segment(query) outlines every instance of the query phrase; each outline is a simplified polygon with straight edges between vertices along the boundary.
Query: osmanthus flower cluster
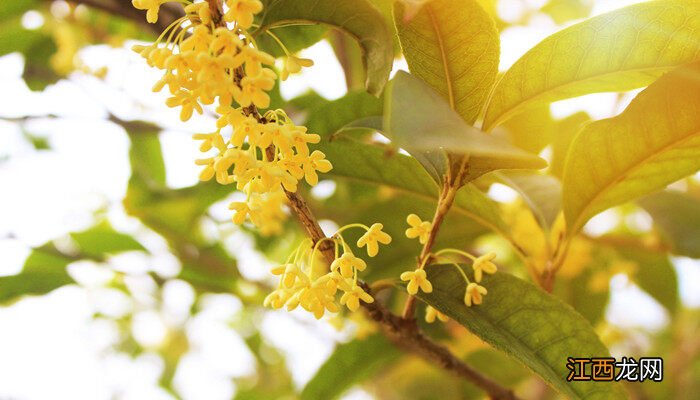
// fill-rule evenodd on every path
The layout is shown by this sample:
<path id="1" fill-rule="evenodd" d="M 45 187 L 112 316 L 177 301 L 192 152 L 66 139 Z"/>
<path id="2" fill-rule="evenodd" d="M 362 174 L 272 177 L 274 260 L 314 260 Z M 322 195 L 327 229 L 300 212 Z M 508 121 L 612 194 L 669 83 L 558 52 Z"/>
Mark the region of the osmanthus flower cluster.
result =
<path id="1" fill-rule="evenodd" d="M 230 203 L 234 223 L 252 222 L 264 236 L 281 232 L 287 192 L 296 192 L 300 181 L 304 180 L 312 186 L 318 184 L 318 174 L 330 171 L 333 167 L 320 150 L 312 151 L 309 146 L 319 142 L 320 137 L 295 124 L 282 109 L 259 111 L 270 107 L 269 91 L 275 86 L 277 75 L 272 68 L 275 58 L 258 48 L 254 37 L 249 30 L 254 27 L 254 16 L 264 8 L 260 0 L 223 0 L 223 16 L 206 1 L 177 0 L 183 7 L 185 15 L 171 24 L 152 45 L 133 47 L 152 66 L 165 72 L 152 89 L 157 92 L 166 89 L 170 96 L 166 101 L 167 106 L 180 109 L 180 119 L 187 122 L 195 113 L 202 114 L 205 106 L 213 106 L 217 119 L 215 129 L 210 132 L 194 134 L 194 139 L 200 141 L 200 150 L 207 155 L 195 162 L 202 167 L 200 179 L 206 181 L 213 179 L 224 185 L 233 185 L 245 194 L 245 200 Z M 300 306 L 320 319 L 327 312 L 338 313 L 342 305 L 355 312 L 362 302 L 371 303 L 375 300 L 358 282 L 358 273 L 366 269 L 366 262 L 355 255 L 342 236 L 343 231 L 350 228 L 362 228 L 366 231 L 356 244 L 358 248 L 365 247 L 369 257 L 377 256 L 380 244 L 389 244 L 392 238 L 384 231 L 381 223 L 371 225 L 353 224 L 343 227 L 333 236 L 314 243 L 311 239 L 304 240 L 284 264 L 273 269 L 272 273 L 280 277 L 278 288 L 266 297 L 265 306 L 292 310 Z M 476 282 L 470 282 L 462 270 L 458 268 L 467 284 L 464 300 L 466 305 L 481 304 L 487 290 L 479 284 L 483 273 L 494 273 L 493 254 L 478 257 L 452 249 L 446 249 L 424 258 L 418 269 L 401 273 L 401 279 L 408 282 L 406 291 L 413 296 L 420 290 L 429 294 L 433 289 L 425 270 L 426 260 L 449 252 L 472 258 Z M 406 236 L 428 246 L 433 225 L 413 214 L 408 216 Z M 291 55 L 279 38 L 268 30 L 268 34 L 278 43 L 286 55 L 283 61 L 282 79 L 312 65 L 312 61 Z M 159 8 L 169 0 L 131 0 L 136 9 L 146 10 L 148 22 L 157 23 Z M 331 241 L 336 256 L 330 265 L 320 256 L 319 247 Z M 446 316 L 429 306 L 426 316 L 427 321 L 447 320 Z"/>
<path id="2" fill-rule="evenodd" d="M 374 302 L 374 298 L 358 284 L 358 272 L 365 270 L 367 266 L 364 260 L 356 256 L 342 236 L 342 232 L 351 228 L 360 228 L 366 231 L 357 242 L 357 247 L 367 247 L 367 253 L 371 258 L 378 254 L 379 244 L 389 244 L 392 238 L 383 231 L 383 225 L 378 223 L 370 227 L 360 224 L 353 224 L 343 227 L 330 238 L 323 239 L 314 245 L 310 239 L 305 240 L 290 256 L 286 263 L 273 269 L 272 274 L 280 276 L 278 288 L 266 297 L 263 305 L 278 309 L 284 307 L 290 311 L 300 306 L 319 319 L 324 316 L 325 312 L 338 313 L 343 305 L 353 312 L 359 309 L 361 301 L 368 303 Z M 335 258 L 330 266 L 319 253 L 319 247 L 329 241 L 334 248 Z M 339 254 L 342 247 L 342 255 Z"/>
<path id="3" fill-rule="evenodd" d="M 164 75 L 154 86 L 153 91 L 167 89 L 170 95 L 166 102 L 169 107 L 179 107 L 181 120 L 188 121 L 195 112 L 201 114 L 205 105 L 215 105 L 218 118 L 214 132 L 194 134 L 194 139 L 201 141 L 200 150 L 207 155 L 195 162 L 203 168 L 199 178 L 204 181 L 214 179 L 222 185 L 236 185 L 237 189 L 245 193 L 245 201 L 231 203 L 230 207 L 234 212 L 233 221 L 239 225 L 248 220 L 258 227 L 263 235 L 279 233 L 286 215 L 283 208 L 286 201 L 284 190 L 295 192 L 301 179 L 312 185 L 318 184 L 318 172 L 328 172 L 333 167 L 322 152 L 309 150 L 308 144 L 319 143 L 320 137 L 293 123 L 282 110 L 269 110 L 261 116 L 257 110 L 269 107 L 270 98 L 267 92 L 274 87 L 277 77 L 271 66 L 276 62 L 272 56 L 257 48 L 255 40 L 248 30 L 253 26 L 254 15 L 262 10 L 262 3 L 257 0 L 226 0 L 222 22 L 216 25 L 208 2 L 180 0 L 186 15 L 172 23 L 152 45 L 133 47 L 152 66 L 164 71 Z M 284 76 L 313 64 L 312 61 L 292 56 L 273 33 L 267 32 L 275 38 L 286 54 Z M 157 22 L 158 10 L 165 0 L 132 0 L 133 6 L 147 11 L 147 20 L 152 23 Z"/>
<path id="4" fill-rule="evenodd" d="M 406 291 L 411 295 L 415 295 L 420 291 L 430 294 L 433 290 L 432 283 L 428 280 L 425 268 L 427 261 L 432 258 L 438 258 L 443 255 L 454 254 L 471 260 L 475 283 L 470 280 L 459 265 L 450 262 L 459 272 L 465 281 L 466 285 L 464 297 L 464 304 L 469 307 L 482 304 L 483 298 L 488 292 L 486 288 L 480 285 L 484 273 L 493 275 L 497 270 L 497 266 L 492 262 L 497 255 L 493 252 L 477 257 L 467 252 L 455 249 L 443 249 L 431 254 L 423 259 L 421 265 L 416 270 L 403 272 L 400 277 L 402 281 L 407 281 Z M 425 244 L 428 240 L 432 229 L 432 224 L 428 221 L 422 221 L 416 214 L 410 214 L 407 218 L 408 228 L 404 234 L 409 238 L 418 238 L 421 244 Z M 443 322 L 447 321 L 448 317 L 429 305 L 426 309 L 425 321 L 431 323 L 438 319 Z"/>
<path id="5" fill-rule="evenodd" d="M 180 107 L 180 118 L 187 122 L 195 112 L 201 114 L 205 105 L 216 104 L 217 122 L 213 132 L 195 134 L 194 139 L 201 141 L 200 150 L 211 155 L 195 162 L 203 167 L 200 178 L 205 181 L 213 179 L 223 185 L 234 185 L 246 195 L 245 201 L 230 203 L 230 209 L 234 210 L 233 221 L 239 225 L 249 220 L 267 235 L 281 232 L 284 215 L 282 207 L 286 200 L 284 191 L 295 192 L 301 179 L 313 186 L 318 183 L 318 172 L 328 172 L 333 167 L 321 151 L 311 151 L 308 145 L 320 142 L 320 136 L 308 132 L 305 127 L 295 125 L 283 110 L 269 110 L 261 115 L 258 110 L 270 107 L 270 98 L 267 92 L 273 88 L 277 77 L 271 67 L 275 59 L 259 49 L 248 29 L 253 26 L 254 16 L 264 8 L 259 0 L 225 0 L 223 23 L 215 24 L 209 3 L 179 0 L 184 6 L 185 16 L 172 23 L 152 45 L 134 47 L 150 65 L 164 71 L 164 75 L 154 86 L 154 91 L 168 90 L 171 96 L 166 102 L 169 107 Z M 300 306 L 320 318 L 327 312 L 338 313 L 342 305 L 354 312 L 360 307 L 360 301 L 370 303 L 375 300 L 358 283 L 358 272 L 366 269 L 366 263 L 354 254 L 342 235 L 344 229 L 362 228 L 366 231 L 357 243 L 358 248 L 366 247 L 368 256 L 373 257 L 379 252 L 379 244 L 389 244 L 392 238 L 382 230 L 383 226 L 377 223 L 370 227 L 360 224 L 353 224 L 343 227 L 333 236 L 315 243 L 310 239 L 304 240 L 284 264 L 271 271 L 280 277 L 278 289 L 269 294 L 263 303 L 267 306 L 292 310 Z M 268 32 L 286 53 L 282 78 L 314 64 L 309 60 L 293 56 L 274 34 Z M 133 0 L 132 4 L 139 9 L 147 10 L 147 20 L 152 23 L 157 22 L 158 10 L 165 0 Z M 329 266 L 320 256 L 319 247 L 329 241 L 334 245 L 336 258 Z"/>

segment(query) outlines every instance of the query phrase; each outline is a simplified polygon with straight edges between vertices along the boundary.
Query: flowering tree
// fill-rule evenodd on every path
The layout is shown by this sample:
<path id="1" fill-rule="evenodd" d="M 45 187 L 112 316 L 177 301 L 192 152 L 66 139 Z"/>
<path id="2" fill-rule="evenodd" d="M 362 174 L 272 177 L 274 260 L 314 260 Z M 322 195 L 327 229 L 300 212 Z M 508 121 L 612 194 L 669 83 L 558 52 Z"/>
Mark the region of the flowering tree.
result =
<path id="1" fill-rule="evenodd" d="M 352 385 L 361 384 L 388 398 L 450 397 L 531 398 L 559 393 L 570 398 L 619 398 L 654 395 L 658 387 L 572 378 L 572 358 L 610 358 L 608 347 L 624 341 L 607 336 L 603 318 L 611 276 L 625 274 L 673 315 L 670 329 L 683 325 L 676 278 L 668 255 L 700 257 L 698 181 L 692 177 L 700 167 L 700 4 L 684 0 L 660 0 L 631 6 L 580 21 L 545 38 L 499 76 L 499 31 L 520 22 L 499 20 L 492 0 L 385 1 L 381 0 L 132 0 L 73 0 L 66 16 L 51 15 L 48 2 L 28 0 L 0 5 L 0 17 L 18 38 L 0 49 L 25 54 L 25 81 L 37 91 L 74 71 L 101 77 L 109 72 L 87 68 L 76 54 L 81 45 L 137 38 L 133 50 L 143 58 L 142 67 L 162 72 L 152 89 L 165 94 L 165 106 L 177 109 L 182 123 L 202 113 L 211 117 L 208 131 L 192 133 L 203 155 L 192 162 L 199 166 L 201 184 L 183 189 L 167 188 L 156 124 L 109 117 L 130 135 L 132 174 L 123 204 L 126 211 L 164 239 L 183 267 L 176 277 L 151 276 L 160 287 L 170 279 L 186 281 L 198 294 L 229 293 L 242 300 L 249 320 L 271 308 L 312 314 L 319 322 L 352 327 L 352 340 L 340 345 L 301 392 L 302 398 L 337 398 Z M 34 249 L 20 274 L 0 279 L 0 300 L 9 301 L 23 294 L 42 294 L 73 281 L 65 266 L 79 259 L 104 260 L 123 251 L 146 251 L 139 241 L 103 222 L 85 231 L 70 234 L 78 252 L 66 252 L 50 243 Z M 314 64 L 297 53 L 321 40 L 330 42 L 345 73 L 349 94 L 332 102 L 312 93 L 288 101 L 280 96 L 278 82 Z M 232 220 L 276 266 L 267 280 L 246 282 L 220 238 L 213 240 L 200 232 L 209 207 L 227 198 Z M 555 120 L 550 111 L 551 102 L 593 93 L 629 91 L 645 87 L 617 117 L 593 121 L 585 112 Z M 284 370 L 266 360 L 257 333 L 249 334 L 251 351 L 258 357 L 258 383 L 237 394 L 242 398 L 276 398 L 295 393 Z M 588 16 L 587 1 L 550 1 L 541 11 L 561 23 Z M 601 236 L 584 229 L 591 218 L 610 208 L 618 214 L 617 222 Z M 161 383 L 170 390 L 181 352 L 165 344 L 159 350 L 168 363 Z M 51 20 L 38 30 L 24 29 L 17 21 L 32 8 Z M 518 199 L 500 205 L 485 193 L 505 185 L 519 194 Z M 625 223 L 643 210 L 653 218 L 653 226 L 638 228 Z M 334 182 L 335 191 L 327 198 L 312 195 L 320 181 Z M 398 58 L 404 58 L 410 72 L 389 73 Z M 672 357 L 660 339 L 651 355 Z M 661 383 L 682 392 L 698 383 Z M 110 285 L 124 288 L 124 275 L 116 274 Z M 420 360 L 419 367 L 402 365 L 400 359 Z M 333 229 L 321 229 L 320 219 L 335 222 Z"/>

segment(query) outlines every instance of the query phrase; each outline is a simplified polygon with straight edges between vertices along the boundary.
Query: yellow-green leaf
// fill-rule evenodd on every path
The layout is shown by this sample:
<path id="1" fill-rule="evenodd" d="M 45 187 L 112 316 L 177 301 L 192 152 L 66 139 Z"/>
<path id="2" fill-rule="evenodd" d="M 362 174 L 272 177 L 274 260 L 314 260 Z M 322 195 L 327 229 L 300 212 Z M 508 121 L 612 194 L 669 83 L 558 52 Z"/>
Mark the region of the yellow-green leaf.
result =
<path id="1" fill-rule="evenodd" d="M 680 68 L 660 79 L 638 95 L 620 116 L 588 124 L 576 137 L 569 150 L 563 176 L 564 210 L 567 223 L 574 234 L 594 215 L 606 209 L 659 189 L 683 177 L 695 173 L 700 167 L 700 63 Z"/>
<path id="2" fill-rule="evenodd" d="M 477 119 L 497 75 L 499 59 L 499 37 L 494 22 L 475 0 L 433 0 L 428 2 L 413 16 L 407 14 L 404 6 L 398 2 L 395 11 L 395 20 L 404 55 L 411 73 L 421 78 L 447 99 L 450 105 L 465 120 L 471 124 Z"/>
<path id="3" fill-rule="evenodd" d="M 645 3 L 631 6 L 592 18 L 563 30 L 545 39 L 527 53 L 508 70 L 496 87 L 486 112 L 485 127 L 489 129 L 515 114 L 525 106 L 537 102 L 549 102 L 596 92 L 613 91 L 626 91 L 648 85 L 663 73 L 700 58 L 700 2 L 681 0 L 665 0 Z"/>

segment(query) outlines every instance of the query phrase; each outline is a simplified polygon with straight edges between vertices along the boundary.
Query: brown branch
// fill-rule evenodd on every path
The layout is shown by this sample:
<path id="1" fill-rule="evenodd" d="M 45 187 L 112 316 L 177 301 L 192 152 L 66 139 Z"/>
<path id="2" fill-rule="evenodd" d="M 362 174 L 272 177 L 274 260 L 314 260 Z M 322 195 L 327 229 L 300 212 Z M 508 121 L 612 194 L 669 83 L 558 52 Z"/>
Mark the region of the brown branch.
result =
<path id="1" fill-rule="evenodd" d="M 507 400 L 519 399 L 513 392 L 487 377 L 465 363 L 454 355 L 445 347 L 431 340 L 418 329 L 413 320 L 406 320 L 392 313 L 380 302 L 376 301 L 372 303 L 361 303 L 371 318 L 380 324 L 387 337 L 398 346 L 408 350 L 462 378 L 466 379 L 487 392 L 492 399 Z M 304 199 L 297 193 L 285 191 L 292 209 L 298 217 L 310 238 L 316 243 L 326 237 L 317 222 Z M 335 257 L 332 246 L 321 249 L 328 263 L 333 261 Z M 372 295 L 370 287 L 365 282 L 359 282 L 365 291 Z"/>
<path id="2" fill-rule="evenodd" d="M 518 398 L 511 390 L 502 386 L 479 372 L 465 363 L 454 355 L 444 346 L 433 341 L 421 332 L 417 327 L 414 320 L 406 320 L 394 314 L 379 302 L 369 303 L 361 302 L 362 306 L 373 320 L 380 324 L 387 337 L 398 346 L 408 350 L 420 356 L 431 363 L 439 365 L 450 372 L 471 382 L 488 393 L 490 398 L 500 400 L 517 400 Z M 297 216 L 309 237 L 316 244 L 326 237 L 303 197 L 298 193 L 284 190 L 291 208 Z M 423 257 L 427 256 L 434 241 L 439 227 L 454 199 L 457 189 L 451 188 L 445 191 L 434 220 L 434 227 L 430 244 L 424 252 Z M 131 15 L 131 11 L 127 13 L 121 8 L 111 10 L 106 8 L 106 4 L 114 5 L 111 1 L 93 0 L 80 0 L 76 2 L 87 4 L 93 2 L 95 7 L 124 16 Z M 225 25 L 221 14 L 222 10 L 221 0 L 207 0 L 213 15 L 213 19 L 219 27 Z M 261 123 L 267 122 L 254 105 L 243 108 L 243 112 L 254 117 Z M 320 246 L 319 249 L 330 264 L 335 258 L 335 254 L 332 246 Z M 365 283 L 359 280 L 358 284 L 368 293 L 372 295 L 371 288 Z M 236 82 L 240 82 L 244 71 L 240 68 L 235 71 Z M 274 159 L 274 147 L 266 149 L 267 159 Z"/>

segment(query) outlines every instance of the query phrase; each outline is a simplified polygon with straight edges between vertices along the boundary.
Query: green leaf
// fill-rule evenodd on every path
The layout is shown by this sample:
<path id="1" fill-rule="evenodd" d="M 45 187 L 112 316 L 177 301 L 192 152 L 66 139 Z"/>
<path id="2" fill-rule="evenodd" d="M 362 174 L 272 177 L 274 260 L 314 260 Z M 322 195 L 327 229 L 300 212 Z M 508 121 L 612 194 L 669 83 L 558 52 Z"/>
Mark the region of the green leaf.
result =
<path id="1" fill-rule="evenodd" d="M 697 38 L 700 31 L 700 3 L 685 0 L 647 1 L 592 18 L 563 30 L 545 39 L 518 60 L 506 73 L 497 85 L 487 108 L 484 126 L 489 130 L 510 117 L 529 104 L 550 102 L 592 93 L 611 91 L 626 91 L 645 86 L 667 71 L 700 58 L 700 42 Z"/>
<path id="2" fill-rule="evenodd" d="M 39 30 L 28 30 L 23 27 L 20 15 L 0 22 L 0 56 L 11 53 L 18 52 L 24 57 L 25 61 L 23 77 L 28 86 L 32 90 L 42 90 L 49 84 L 56 82 L 59 78 L 53 69 L 50 64 L 50 58 L 56 53 L 56 46 L 53 38 L 49 35 Z"/>
<path id="3" fill-rule="evenodd" d="M 384 110 L 384 131 L 392 140 L 395 145 L 415 154 L 421 153 L 425 151 L 444 150 L 448 152 L 469 155 L 469 171 L 465 182 L 470 181 L 483 174 L 498 169 L 518 169 L 541 168 L 546 167 L 546 162 L 538 157 L 511 145 L 501 139 L 496 138 L 468 125 L 462 118 L 453 111 L 442 97 L 421 79 L 400 70 L 386 88 Z M 445 165 L 434 165 L 438 172 L 444 172 Z"/>
<path id="4" fill-rule="evenodd" d="M 570 233 L 575 233 L 593 216 L 606 209 L 657 190 L 685 176 L 695 173 L 700 167 L 700 81 L 697 77 L 700 72 L 700 63 L 691 66 L 683 67 L 661 78 L 638 95 L 621 115 L 589 124 L 576 136 L 569 150 L 563 176 L 564 210 Z"/>
<path id="5" fill-rule="evenodd" d="M 531 284 L 513 276 L 502 272 L 484 277 L 481 284 L 489 290 L 482 305 L 467 307 L 463 301 L 466 283 L 454 265 L 430 265 L 426 270 L 434 289 L 429 295 L 419 291 L 418 297 L 466 327 L 474 334 L 491 345 L 523 363 L 561 393 L 573 399 L 625 399 L 624 393 L 614 382 L 604 383 L 588 381 L 566 381 L 569 371 L 566 365 L 568 357 L 606 357 L 610 354 L 596 335 L 590 323 L 569 306 Z M 462 270 L 472 272 L 470 267 L 461 265 Z"/>
<path id="6" fill-rule="evenodd" d="M 415 159 L 401 154 L 388 153 L 377 146 L 364 144 L 342 136 L 331 141 L 325 140 L 315 147 L 324 152 L 329 160 L 333 161 L 334 168 L 328 173 L 322 176 L 332 178 L 339 178 L 368 184 L 386 186 L 408 196 L 436 201 L 438 194 L 438 188 L 434 181 Z M 473 185 L 469 184 L 460 189 L 455 199 L 453 210 L 474 220 L 484 226 L 509 238 L 509 228 L 501 217 L 499 208 L 495 203 Z"/>
<path id="7" fill-rule="evenodd" d="M 51 63 L 51 59 L 57 51 L 57 47 L 54 39 L 48 36 L 43 36 L 38 40 L 24 53 L 25 63 L 24 70 L 22 76 L 29 89 L 35 91 L 42 91 L 49 85 L 56 83 L 61 77 L 55 70 Z"/>
<path id="8" fill-rule="evenodd" d="M 388 79 L 393 63 L 392 35 L 384 17 L 368 0 L 358 0 L 338 2 L 333 0 L 271 0 L 263 13 L 260 27 L 254 34 L 259 37 L 265 30 L 275 30 L 279 27 L 288 25 L 304 23 L 313 24 L 323 24 L 338 28 L 350 35 L 358 41 L 363 53 L 364 64 L 367 72 L 366 81 L 366 87 L 371 94 L 379 95 Z"/>
<path id="9" fill-rule="evenodd" d="M 610 298 L 608 266 L 610 262 L 610 252 L 599 251 L 593 248 L 589 250 L 589 256 L 582 254 L 570 254 L 567 260 L 579 265 L 580 270 L 569 274 L 565 266 L 558 273 L 553 295 L 569 304 L 594 326 L 603 318 Z M 599 281 L 604 277 L 604 282 Z M 588 263 L 584 262 L 588 257 Z M 579 264 L 583 260 L 583 265 Z"/>
<path id="10" fill-rule="evenodd" d="M 30 48 L 43 39 L 49 37 L 38 30 L 28 30 L 22 27 L 21 18 L 13 18 L 6 21 L 2 21 L 0 24 L 0 55 L 3 55 L 15 52 L 26 54 Z"/>
<path id="11" fill-rule="evenodd" d="M 496 174 L 496 178 L 517 191 L 521 196 L 532 212 L 541 228 L 548 231 L 561 211 L 561 199 L 562 193 L 561 184 L 557 178 L 553 176 L 534 173 L 520 172 L 501 172 Z"/>
<path id="12" fill-rule="evenodd" d="M 166 180 L 165 166 L 160 142 L 159 138 L 160 128 L 151 124 L 138 121 L 134 122 L 117 121 L 129 134 L 131 144 L 130 155 L 131 166 L 133 174 L 141 178 L 147 185 L 161 187 L 165 186 Z"/>
<path id="13" fill-rule="evenodd" d="M 624 249 L 618 252 L 624 257 L 637 263 L 638 267 L 635 275 L 633 279 L 639 286 L 643 290 L 650 295 L 670 312 L 673 314 L 678 310 L 679 302 L 678 279 L 674 268 L 666 254 L 645 251 L 637 249 L 631 250 Z"/>
<path id="14" fill-rule="evenodd" d="M 318 106 L 311 109 L 306 119 L 305 124 L 310 132 L 316 133 L 322 136 L 328 136 L 334 134 L 342 128 L 358 120 L 370 117 L 377 117 L 382 115 L 383 109 L 383 104 L 382 100 L 368 94 L 364 91 L 351 92 L 336 100 L 326 102 Z"/>
<path id="15" fill-rule="evenodd" d="M 503 353 L 490 348 L 483 348 L 470 353 L 465 360 L 467 364 L 475 368 L 485 375 L 493 379 L 504 386 L 511 387 L 531 376 L 529 371 L 521 364 Z M 481 393 L 476 398 L 481 398 Z"/>
<path id="16" fill-rule="evenodd" d="M 301 400 L 334 399 L 338 398 L 355 384 L 360 383 L 399 358 L 401 354 L 383 335 L 379 334 L 364 339 L 360 339 L 339 345 L 331 356 L 321 367 L 314 377 L 307 383 L 301 394 Z"/>
<path id="17" fill-rule="evenodd" d="M 17 275 L 0 277 L 0 304 L 4 304 L 15 300 L 22 296 L 29 295 L 42 295 L 50 292 L 62 286 L 74 283 L 73 279 L 69 276 L 66 270 L 66 266 L 76 260 L 61 254 L 52 244 L 46 244 L 38 248 L 32 250 L 25 263 L 21 272 Z"/>
<path id="18" fill-rule="evenodd" d="M 10 1 L 3 1 L 0 5 L 0 20 L 6 19 L 10 17 L 17 16 L 24 13 L 28 11 L 38 4 L 40 2 L 37 0 L 14 0 Z"/>
<path id="19" fill-rule="evenodd" d="M 211 205 L 229 195 L 233 189 L 213 182 L 202 183 L 186 188 L 173 190 L 165 187 L 165 168 L 157 128 L 148 123 L 138 122 L 115 121 L 126 129 L 131 140 L 130 157 L 132 172 L 127 191 L 123 204 L 127 213 L 138 218 L 146 225 L 165 238 L 182 263 L 182 271 L 178 277 L 192 284 L 199 290 L 229 293 L 233 292 L 245 299 L 245 294 L 238 291 L 235 284 L 240 275 L 235 260 L 218 244 L 212 244 L 202 238 L 197 228 L 199 222 Z"/>
<path id="20" fill-rule="evenodd" d="M 415 15 L 409 15 L 401 2 L 397 3 L 395 10 L 395 21 L 403 51 L 411 73 L 422 79 L 444 97 L 450 106 L 469 124 L 473 124 L 478 118 L 497 75 L 499 60 L 499 37 L 494 22 L 476 0 L 434 0 L 425 3 Z"/>
<path id="21" fill-rule="evenodd" d="M 641 198 L 638 202 L 652 217 L 657 228 L 669 243 L 673 253 L 694 258 L 700 258 L 700 200 L 685 193 L 672 191 L 664 191 Z"/>
<path id="22" fill-rule="evenodd" d="M 200 183 L 190 187 L 173 190 L 164 187 L 165 179 L 165 169 L 157 127 L 150 124 L 137 121 L 132 122 L 118 121 L 127 131 L 131 140 L 130 157 L 132 173 L 124 203 L 127 212 L 141 219 L 145 224 L 167 238 L 184 237 L 192 237 L 195 226 L 206 211 L 212 204 L 224 198 L 232 192 L 232 188 L 212 182 Z"/>
<path id="23" fill-rule="evenodd" d="M 131 236 L 118 232 L 105 220 L 98 224 L 84 231 L 69 234 L 76 243 L 83 254 L 94 257 L 103 257 L 106 255 L 129 251 L 144 251 L 145 249 L 142 245 Z"/>

